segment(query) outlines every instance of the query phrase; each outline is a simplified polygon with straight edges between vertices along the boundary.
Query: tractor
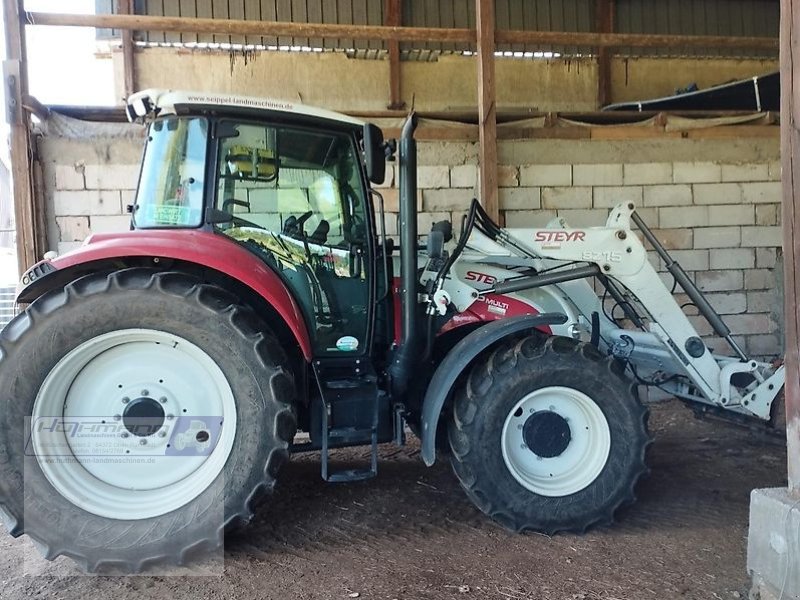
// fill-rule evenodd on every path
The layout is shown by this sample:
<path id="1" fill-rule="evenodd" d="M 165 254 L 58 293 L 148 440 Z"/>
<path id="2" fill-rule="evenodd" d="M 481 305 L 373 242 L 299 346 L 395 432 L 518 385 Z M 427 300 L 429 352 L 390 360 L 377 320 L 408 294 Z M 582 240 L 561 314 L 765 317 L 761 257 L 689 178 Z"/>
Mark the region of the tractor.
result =
<path id="1" fill-rule="evenodd" d="M 29 534 L 47 559 L 68 555 L 90 572 L 109 567 L 137 573 L 156 563 L 186 563 L 196 552 L 221 547 L 225 532 L 245 525 L 292 453 L 318 451 L 324 480 L 348 483 L 377 475 L 379 443 L 404 443 L 407 427 L 418 436 L 425 465 L 446 454 L 469 500 L 510 531 L 576 532 L 611 523 L 617 510 L 635 500 L 634 487 L 647 470 L 648 410 L 639 397 L 641 385 L 658 386 L 692 404 L 767 422 L 783 383 L 783 368 L 751 360 L 737 347 L 725 324 L 628 203 L 614 207 L 605 226 L 572 230 L 564 221 L 528 231 L 501 228 L 474 201 L 456 237 L 451 222 L 435 223 L 423 244 L 418 236 L 415 115 L 407 117 L 398 143 L 384 140 L 380 128 L 340 114 L 287 102 L 231 95 L 149 90 L 132 95 L 127 104 L 129 120 L 146 124 L 148 134 L 128 233 L 93 235 L 78 249 L 37 263 L 22 275 L 16 300 L 27 307 L 0 333 L 0 515 L 12 535 Z M 659 254 L 677 283 L 737 355 L 717 356 L 705 345 L 650 264 L 640 233 Z M 387 159 L 399 162 L 399 241 L 387 236 L 382 195 L 371 185 L 383 183 Z M 369 447 L 369 458 L 361 468 L 337 469 L 330 450 L 350 446 Z"/>

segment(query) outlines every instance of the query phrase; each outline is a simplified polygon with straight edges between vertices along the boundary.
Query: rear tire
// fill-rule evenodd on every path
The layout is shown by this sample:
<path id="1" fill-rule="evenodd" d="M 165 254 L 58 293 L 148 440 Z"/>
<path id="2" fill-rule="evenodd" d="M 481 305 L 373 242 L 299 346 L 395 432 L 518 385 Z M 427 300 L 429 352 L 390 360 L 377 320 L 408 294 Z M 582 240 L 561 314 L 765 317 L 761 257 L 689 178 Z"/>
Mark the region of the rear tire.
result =
<path id="1" fill-rule="evenodd" d="M 565 531 L 582 532 L 594 525 L 611 523 L 617 508 L 635 501 L 634 486 L 646 471 L 645 454 L 650 441 L 647 429 L 648 412 L 638 399 L 636 387 L 624 377 L 624 369 L 592 346 L 564 337 L 547 337 L 537 334 L 500 347 L 474 366 L 464 386 L 456 394 L 449 432 L 452 465 L 463 488 L 478 508 L 508 529 L 516 531 L 533 530 L 549 534 Z"/>
<path id="2" fill-rule="evenodd" d="M 133 269 L 87 276 L 42 296 L 11 322 L 0 334 L 0 389 L 5 393 L 0 410 L 0 514 L 14 537 L 27 532 L 48 560 L 66 554 L 90 572 L 105 566 L 136 573 L 157 562 L 184 564 L 190 553 L 219 548 L 225 530 L 250 520 L 254 501 L 274 486 L 278 469 L 288 458 L 288 444 L 295 433 L 294 384 L 281 345 L 254 313 L 222 289 L 180 273 Z M 90 414 L 103 418 L 103 428 L 130 428 L 112 432 L 114 469 L 104 467 L 95 450 L 79 450 L 75 438 L 64 435 L 69 460 L 49 460 L 40 430 L 33 425 L 49 414 L 83 424 Z M 128 408 L 135 405 L 155 422 L 151 431 L 136 431 L 138 413 Z M 169 440 L 177 451 L 179 439 L 192 456 L 170 455 Z"/>

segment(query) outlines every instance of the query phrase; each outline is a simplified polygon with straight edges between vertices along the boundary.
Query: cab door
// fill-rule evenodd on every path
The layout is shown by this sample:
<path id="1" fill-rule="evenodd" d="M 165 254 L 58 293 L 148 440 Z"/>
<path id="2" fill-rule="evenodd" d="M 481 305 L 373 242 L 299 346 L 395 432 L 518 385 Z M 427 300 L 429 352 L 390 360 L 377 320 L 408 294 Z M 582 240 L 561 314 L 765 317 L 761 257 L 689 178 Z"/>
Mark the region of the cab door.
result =
<path id="1" fill-rule="evenodd" d="M 372 335 L 374 286 L 374 268 L 372 240 L 368 232 L 373 230 L 356 136 L 352 131 L 329 131 L 284 125 L 225 121 L 217 128 L 215 209 L 230 214 L 230 221 L 216 226 L 218 230 L 262 257 L 282 278 L 303 310 L 315 353 L 319 356 L 359 355 L 368 352 Z"/>

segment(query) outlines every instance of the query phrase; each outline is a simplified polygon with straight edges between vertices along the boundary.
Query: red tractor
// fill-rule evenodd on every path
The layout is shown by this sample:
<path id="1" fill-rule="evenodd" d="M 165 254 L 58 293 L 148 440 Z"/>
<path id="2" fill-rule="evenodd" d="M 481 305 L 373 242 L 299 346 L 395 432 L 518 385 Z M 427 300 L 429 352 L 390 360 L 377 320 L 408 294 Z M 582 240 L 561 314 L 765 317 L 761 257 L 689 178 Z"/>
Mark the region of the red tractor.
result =
<path id="1" fill-rule="evenodd" d="M 576 531 L 611 522 L 617 508 L 634 501 L 634 485 L 646 470 L 647 414 L 624 362 L 569 329 L 567 314 L 531 308 L 512 315 L 497 303 L 461 319 L 444 293 L 421 282 L 421 272 L 436 273 L 442 282 L 466 243 L 464 236 L 442 249 L 453 235 L 449 223 L 435 225 L 425 250 L 418 245 L 415 118 L 406 120 L 399 146 L 399 269 L 397 245 L 385 234 L 382 201 L 370 184 L 384 181 L 385 162 L 395 151 L 376 127 L 335 113 L 265 99 L 151 91 L 130 98 L 128 116 L 150 127 L 129 233 L 94 235 L 78 250 L 35 265 L 22 276 L 17 300 L 28 305 L 0 334 L 0 389 L 5 390 L 0 418 L 0 514 L 12 535 L 30 534 L 48 559 L 67 554 L 89 571 L 106 565 L 137 572 L 155 562 L 184 562 L 192 551 L 219 547 L 225 531 L 250 521 L 256 501 L 273 489 L 279 469 L 295 451 L 321 451 L 322 477 L 329 481 L 352 481 L 376 475 L 378 443 L 403 442 L 406 423 L 421 439 L 422 459 L 431 466 L 438 450 L 446 452 L 467 495 L 484 512 L 510 530 Z M 359 445 L 371 447 L 371 462 L 360 470 L 334 471 L 328 463 L 329 449 Z M 473 205 L 469 219 L 493 226 L 478 205 Z M 557 284 L 552 272 L 519 274 Z M 583 269 L 571 279 L 593 275 Z"/>

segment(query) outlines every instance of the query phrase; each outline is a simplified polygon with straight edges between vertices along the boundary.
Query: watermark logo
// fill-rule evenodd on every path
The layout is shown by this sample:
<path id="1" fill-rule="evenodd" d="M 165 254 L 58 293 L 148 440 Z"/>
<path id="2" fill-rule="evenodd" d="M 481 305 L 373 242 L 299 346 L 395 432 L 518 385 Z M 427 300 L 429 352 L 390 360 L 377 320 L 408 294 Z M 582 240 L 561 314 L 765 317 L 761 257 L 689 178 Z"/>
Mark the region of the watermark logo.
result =
<path id="1" fill-rule="evenodd" d="M 178 416 L 167 418 L 103 416 L 64 417 L 60 416 L 38 417 L 32 419 L 25 446 L 25 455 L 42 458 L 123 457 L 133 458 L 168 456 L 207 456 L 213 451 L 219 441 L 223 420 L 221 416 Z"/>

